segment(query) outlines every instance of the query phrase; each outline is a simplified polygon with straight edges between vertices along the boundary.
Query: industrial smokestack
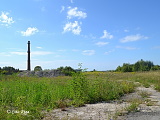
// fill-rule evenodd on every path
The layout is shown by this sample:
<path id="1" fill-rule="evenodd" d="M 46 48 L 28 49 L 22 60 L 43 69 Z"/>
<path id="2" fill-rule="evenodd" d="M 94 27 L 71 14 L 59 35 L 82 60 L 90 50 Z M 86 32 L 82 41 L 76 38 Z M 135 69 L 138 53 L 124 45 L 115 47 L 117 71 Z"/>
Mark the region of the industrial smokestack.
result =
<path id="1" fill-rule="evenodd" d="M 30 56 L 30 41 L 28 41 L 28 53 L 27 51 L 28 55 L 27 68 L 28 71 L 32 70 L 31 69 Z"/>

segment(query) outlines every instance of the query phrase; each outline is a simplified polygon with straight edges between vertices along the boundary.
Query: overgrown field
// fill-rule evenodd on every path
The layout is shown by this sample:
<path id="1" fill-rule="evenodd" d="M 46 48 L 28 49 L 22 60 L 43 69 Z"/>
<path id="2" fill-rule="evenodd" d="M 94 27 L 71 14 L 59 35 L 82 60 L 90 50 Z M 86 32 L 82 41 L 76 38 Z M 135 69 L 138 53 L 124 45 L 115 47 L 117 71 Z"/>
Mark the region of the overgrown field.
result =
<path id="1" fill-rule="evenodd" d="M 44 111 L 48 111 L 57 108 L 65 109 L 65 107 L 74 106 L 81 106 L 87 103 L 94 103 L 104 101 L 108 101 L 112 100 L 117 99 L 124 94 L 129 93 L 134 91 L 135 86 L 133 82 L 140 82 L 147 87 L 151 84 L 156 84 L 156 89 L 160 91 L 160 71 L 156 71 L 154 72 L 142 72 L 144 73 L 137 72 L 127 73 L 105 72 L 95 72 L 77 73 L 70 77 L 65 76 L 65 77 L 44 78 L 32 77 L 18 77 L 14 75 L 10 76 L 0 76 L 0 119 L 5 120 L 23 120 L 42 119 L 44 115 Z"/>

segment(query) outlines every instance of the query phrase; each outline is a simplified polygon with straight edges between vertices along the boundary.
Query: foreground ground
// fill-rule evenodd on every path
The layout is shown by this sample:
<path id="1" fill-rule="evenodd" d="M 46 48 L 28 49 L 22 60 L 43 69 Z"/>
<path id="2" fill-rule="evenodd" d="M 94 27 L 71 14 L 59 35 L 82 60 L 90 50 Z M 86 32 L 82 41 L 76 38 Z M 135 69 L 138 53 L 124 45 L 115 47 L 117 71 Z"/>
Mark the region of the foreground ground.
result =
<path id="1" fill-rule="evenodd" d="M 86 120 L 117 120 L 136 120 L 159 119 L 159 115 L 160 109 L 159 110 L 160 100 L 159 94 L 160 88 L 160 71 L 151 71 L 147 72 L 133 72 L 129 73 L 107 72 L 89 72 L 81 74 L 77 74 L 71 77 L 64 76 L 52 78 L 25 77 L 11 76 L 0 76 L 0 115 L 0 119 L 13 120 L 37 120 L 41 119 L 46 120 Z M 22 113 L 24 109 L 27 113 Z"/>
<path id="2" fill-rule="evenodd" d="M 157 92 L 157 91 L 153 89 L 153 86 L 149 88 L 139 87 L 137 89 L 139 92 L 140 93 L 136 92 L 130 95 L 127 95 L 126 98 L 124 96 L 124 100 L 128 100 L 130 101 L 131 99 L 135 99 L 136 102 L 136 99 L 141 100 L 136 108 L 136 109 L 128 114 L 123 115 L 125 116 L 120 116 L 119 115 L 118 120 L 160 120 L 160 92 Z M 139 95 L 137 96 L 136 94 L 138 93 Z M 139 96 L 140 95 L 142 96 Z M 129 96 L 131 97 L 128 97 Z"/>
<path id="3" fill-rule="evenodd" d="M 153 89 L 153 86 L 149 88 L 146 88 L 142 86 L 141 87 L 137 87 L 136 91 L 130 94 L 128 94 L 124 96 L 120 99 L 116 101 L 99 103 L 93 104 L 86 104 L 85 106 L 76 108 L 71 107 L 69 108 L 64 108 L 66 109 L 62 111 L 62 109 L 56 109 L 45 115 L 47 116 L 42 120 L 117 120 L 159 120 L 160 118 L 160 93 Z"/>

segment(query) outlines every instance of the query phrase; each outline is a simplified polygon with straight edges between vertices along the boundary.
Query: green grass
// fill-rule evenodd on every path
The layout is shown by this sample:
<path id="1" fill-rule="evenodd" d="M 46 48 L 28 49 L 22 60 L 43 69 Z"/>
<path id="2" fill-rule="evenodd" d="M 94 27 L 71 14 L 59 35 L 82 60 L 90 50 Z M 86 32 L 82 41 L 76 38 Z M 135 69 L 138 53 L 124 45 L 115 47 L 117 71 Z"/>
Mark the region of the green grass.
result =
<path id="1" fill-rule="evenodd" d="M 105 72 L 90 72 L 74 74 L 72 77 L 66 77 L 68 76 L 62 77 L 47 78 L 29 77 L 19 77 L 14 75 L 12 76 L 0 76 L 0 119 L 13 120 L 25 120 L 42 119 L 44 116 L 42 111 L 48 111 L 57 108 L 65 109 L 66 107 L 73 106 L 81 106 L 87 103 L 94 103 L 104 101 L 110 101 L 115 99 L 119 99 L 123 95 L 127 93 L 133 92 L 135 86 L 132 82 L 139 82 L 143 84 L 149 84 L 147 85 L 153 84 L 157 87 L 155 88 L 160 91 L 160 70 L 155 72 L 147 72 L 127 73 Z M 22 110 L 23 110 L 27 113 L 25 115 Z M 134 104 L 133 107 L 134 109 Z"/>
<path id="2" fill-rule="evenodd" d="M 60 77 L 53 79 L 43 78 L 21 77 L 11 76 L 7 76 L 3 78 L 5 79 L 0 81 L 0 94 L 1 92 L 0 99 L 0 107 L 1 105 L 0 114 L 0 119 L 11 119 L 15 120 L 19 119 L 33 119 L 37 118 L 39 119 L 43 116 L 41 113 L 42 110 L 47 110 L 52 109 L 57 107 L 56 101 L 60 99 L 65 99 L 69 98 L 70 94 L 69 93 L 69 89 L 67 83 L 68 77 Z M 16 111 L 20 111 L 22 110 L 29 111 L 29 114 L 25 115 L 19 114 L 20 113 L 11 114 L 7 114 L 7 110 Z"/>
<path id="3" fill-rule="evenodd" d="M 154 85 L 155 85 L 156 90 L 160 91 L 160 70 L 156 70 L 158 71 L 154 71 L 140 72 L 125 72 L 127 73 L 119 72 L 98 72 L 94 75 L 93 76 L 92 72 L 90 72 L 88 73 L 90 77 L 90 78 L 94 79 L 97 76 L 101 77 L 103 79 L 113 80 L 115 81 L 119 80 L 123 80 L 124 82 L 124 80 L 136 82 L 139 82 L 146 87 L 151 87 L 149 86 L 153 84 Z"/>
<path id="4" fill-rule="evenodd" d="M 140 91 L 139 90 L 139 95 L 143 98 L 147 98 L 152 94 L 146 91 L 142 91 L 144 90 Z"/>

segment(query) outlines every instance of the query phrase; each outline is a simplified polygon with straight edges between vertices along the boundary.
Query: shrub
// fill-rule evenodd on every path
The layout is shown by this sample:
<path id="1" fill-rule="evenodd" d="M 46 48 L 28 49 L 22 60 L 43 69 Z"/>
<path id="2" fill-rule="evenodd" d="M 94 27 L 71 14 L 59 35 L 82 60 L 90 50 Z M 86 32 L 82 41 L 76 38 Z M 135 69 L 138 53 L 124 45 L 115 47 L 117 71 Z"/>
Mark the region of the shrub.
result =
<path id="1" fill-rule="evenodd" d="M 40 66 L 36 66 L 34 69 L 34 71 L 42 71 L 42 67 Z"/>
<path id="2" fill-rule="evenodd" d="M 78 100 L 84 100 L 84 102 L 87 98 L 88 94 L 88 80 L 85 75 L 81 72 L 75 72 L 77 73 L 73 73 L 72 76 L 72 80 L 70 81 L 70 85 L 72 96 L 73 94 L 73 99 Z"/>
<path id="3" fill-rule="evenodd" d="M 69 66 L 65 66 L 67 67 L 60 67 L 56 69 L 59 70 L 67 76 L 71 76 L 73 72 L 74 74 L 75 72 L 75 70 L 71 67 Z"/>

